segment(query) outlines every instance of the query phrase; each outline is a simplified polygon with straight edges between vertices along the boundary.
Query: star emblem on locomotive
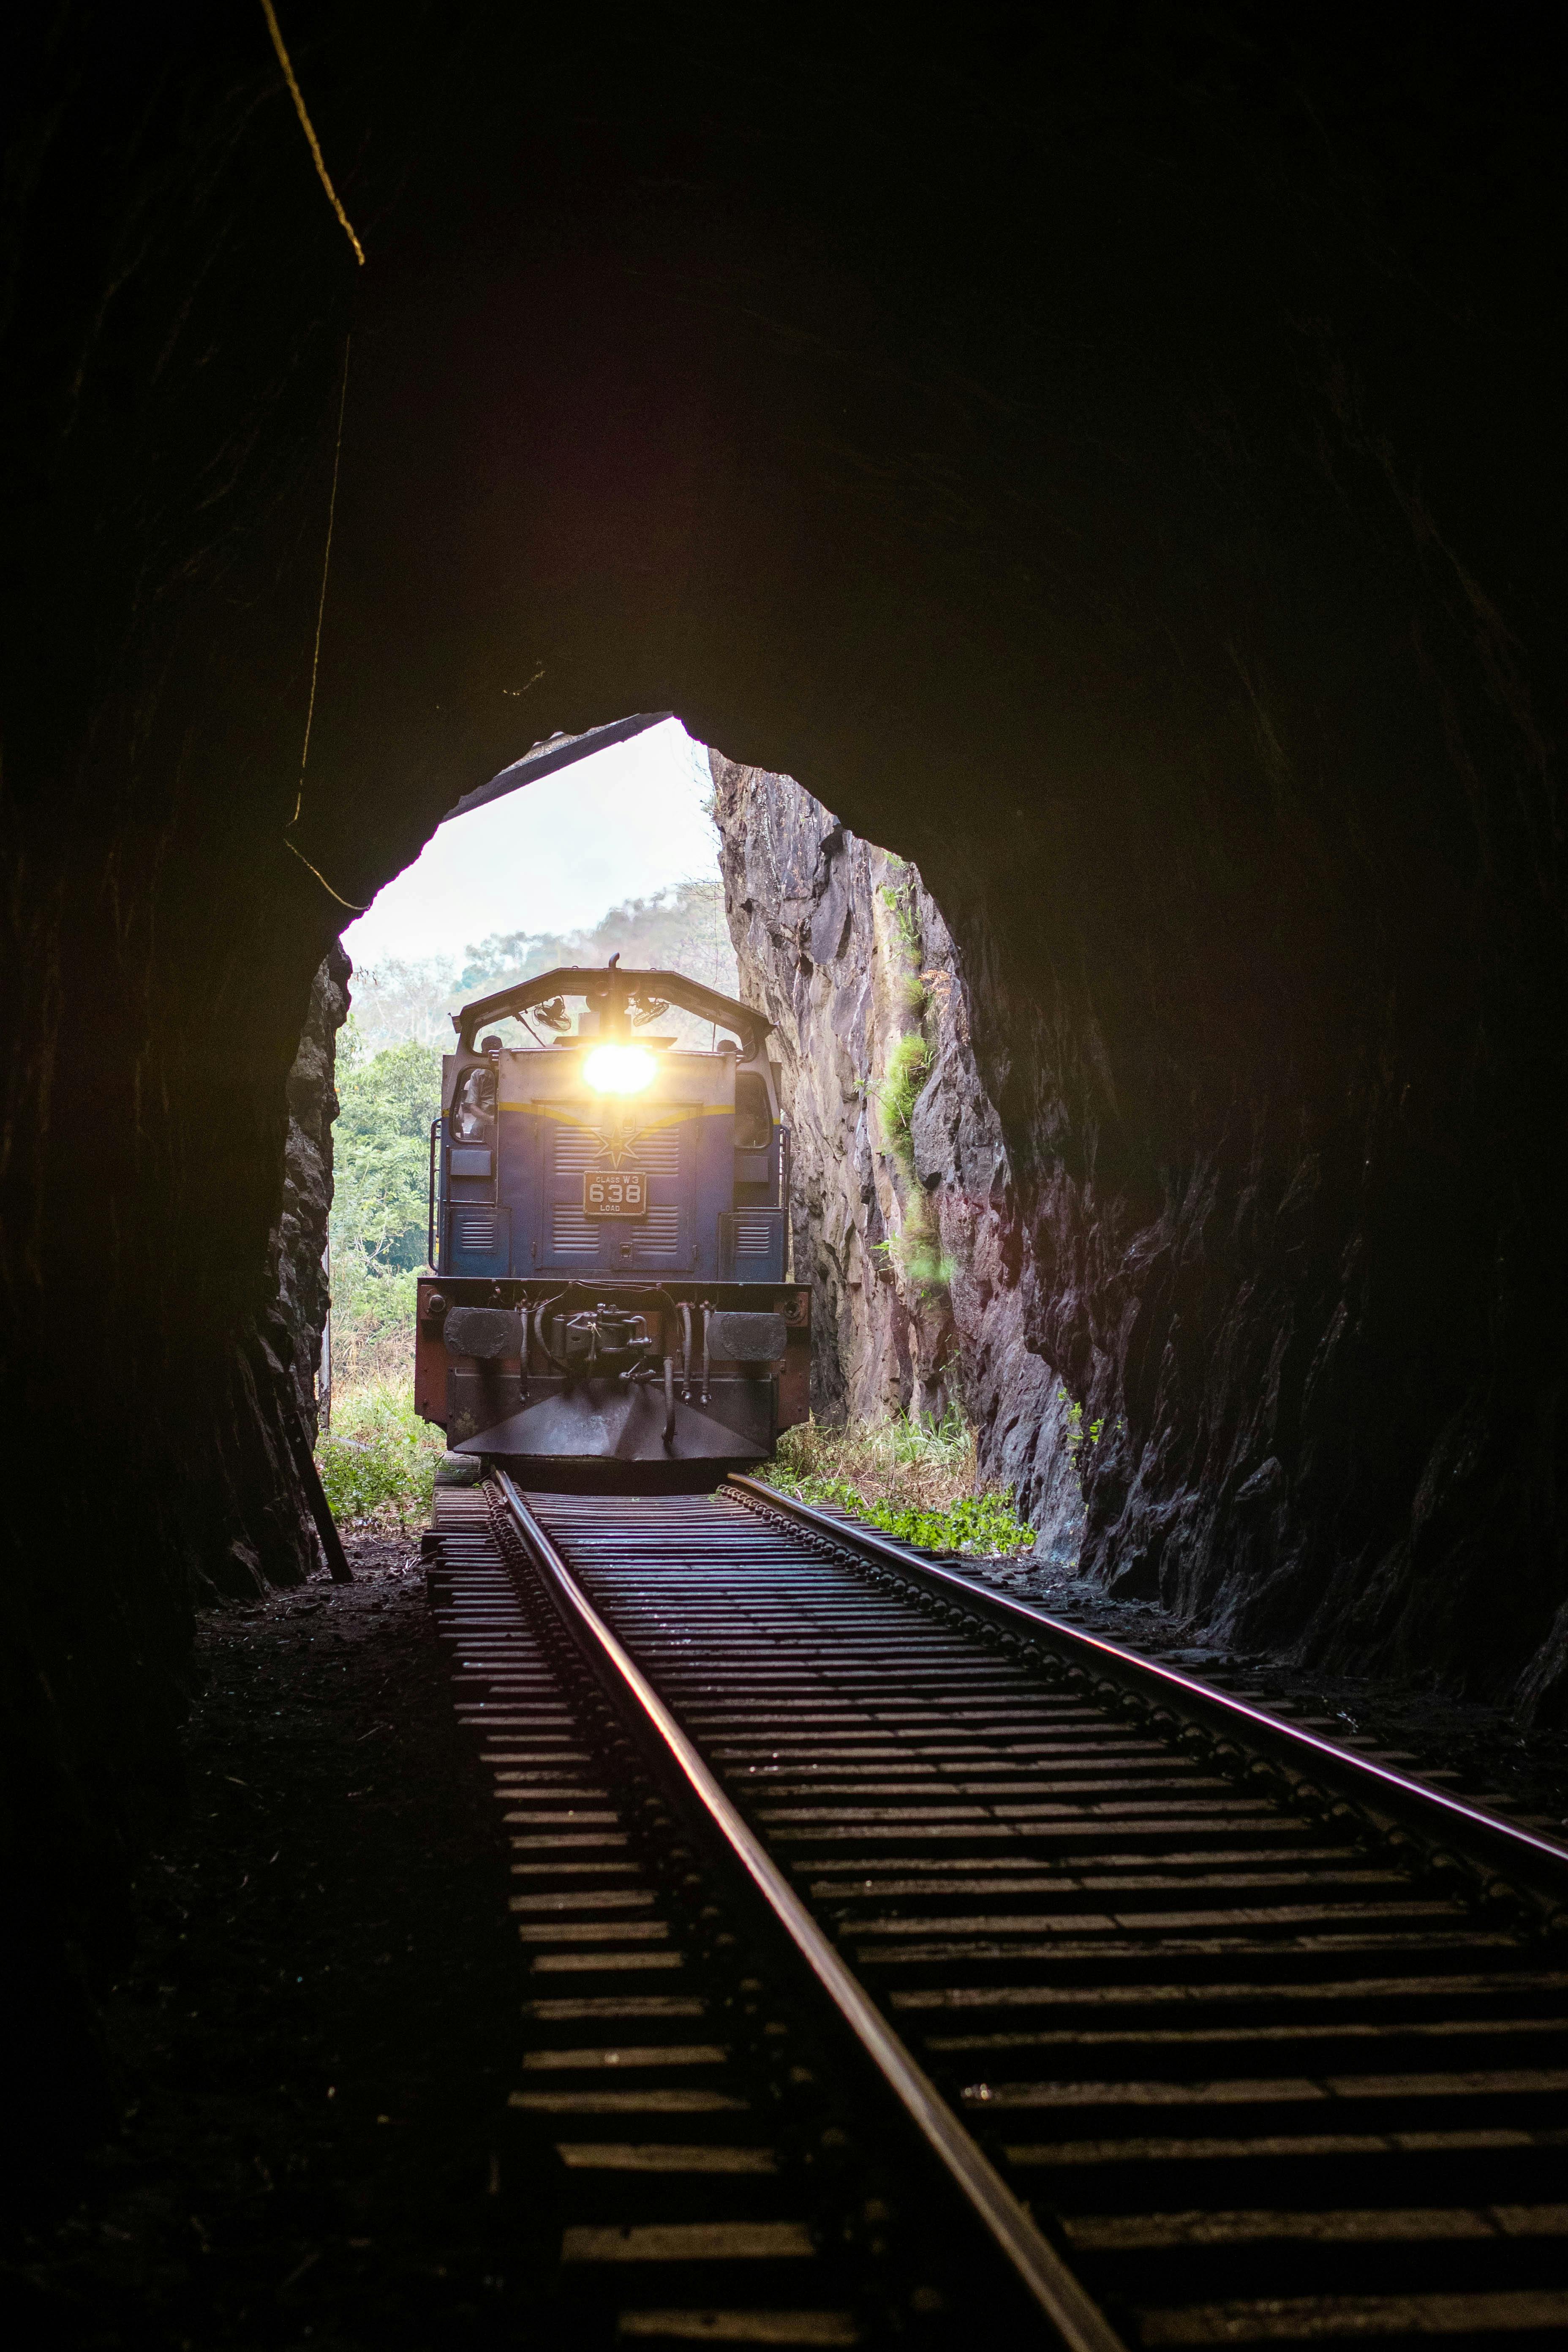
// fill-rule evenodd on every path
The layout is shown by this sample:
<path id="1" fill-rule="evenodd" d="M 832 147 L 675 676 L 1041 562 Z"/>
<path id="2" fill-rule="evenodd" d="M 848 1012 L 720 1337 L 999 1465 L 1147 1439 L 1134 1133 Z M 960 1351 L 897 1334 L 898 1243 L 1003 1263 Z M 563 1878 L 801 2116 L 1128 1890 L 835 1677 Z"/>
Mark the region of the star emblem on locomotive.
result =
<path id="1" fill-rule="evenodd" d="M 600 1148 L 595 1156 L 596 1160 L 605 1160 L 611 1169 L 617 1169 L 635 1157 L 635 1150 L 640 1132 L 635 1115 L 621 1106 L 612 1105 L 607 1107 L 604 1124 L 595 1124 L 590 1130 L 598 1139 Z"/>
<path id="2" fill-rule="evenodd" d="M 613 1130 L 607 1134 L 601 1129 L 596 1128 L 592 1130 L 600 1140 L 600 1149 L 595 1156 L 596 1160 L 605 1160 L 610 1168 L 618 1168 L 635 1157 L 635 1149 L 639 1131 L 635 1127 L 627 1130 Z"/>

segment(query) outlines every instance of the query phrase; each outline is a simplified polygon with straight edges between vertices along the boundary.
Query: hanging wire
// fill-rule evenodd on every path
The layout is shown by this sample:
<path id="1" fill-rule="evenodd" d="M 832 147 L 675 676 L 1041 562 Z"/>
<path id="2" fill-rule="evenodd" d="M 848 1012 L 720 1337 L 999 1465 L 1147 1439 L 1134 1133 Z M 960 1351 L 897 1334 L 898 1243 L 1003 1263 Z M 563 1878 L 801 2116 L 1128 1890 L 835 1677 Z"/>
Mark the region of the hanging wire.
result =
<path id="1" fill-rule="evenodd" d="M 324 190 L 353 250 L 359 266 L 364 266 L 366 257 L 327 171 L 318 137 L 310 120 L 280 31 L 272 0 L 261 0 L 262 9 L 278 58 L 281 67 Z"/>
<path id="2" fill-rule="evenodd" d="M 346 404 L 350 341 L 346 336 L 337 431 L 321 590 L 313 648 L 310 693 L 295 810 L 283 837 L 285 845 L 338 904 L 353 913 L 367 911 L 338 892 L 289 836 L 300 820 L 316 694 Z M 367 258 L 329 174 L 320 143 L 283 39 L 272 0 L 260 0 L 270 37 L 309 145 L 320 180 L 361 267 Z"/>
<path id="3" fill-rule="evenodd" d="M 352 337 L 346 337 L 323 564 L 313 647 L 311 675 L 295 810 L 283 837 L 285 844 L 337 902 L 352 912 L 367 911 L 366 908 L 349 901 L 330 884 L 289 836 L 300 818 L 306 767 L 314 710 L 339 479 Z"/>
<path id="4" fill-rule="evenodd" d="M 323 560 L 323 566 L 313 647 L 311 677 L 302 751 L 299 790 L 291 825 L 299 821 L 317 688 L 320 656 L 340 469 L 350 353 L 352 338 L 346 336 L 340 399 L 340 406 Z"/>

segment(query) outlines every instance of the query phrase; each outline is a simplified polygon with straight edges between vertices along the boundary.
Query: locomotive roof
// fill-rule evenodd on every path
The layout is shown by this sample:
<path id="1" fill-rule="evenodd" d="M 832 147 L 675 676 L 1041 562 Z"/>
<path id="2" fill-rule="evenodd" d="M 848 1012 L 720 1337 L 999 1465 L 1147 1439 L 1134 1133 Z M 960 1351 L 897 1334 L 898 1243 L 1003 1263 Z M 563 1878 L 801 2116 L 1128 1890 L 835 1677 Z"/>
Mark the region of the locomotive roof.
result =
<path id="1" fill-rule="evenodd" d="M 465 1006 L 452 1017 L 460 1047 L 472 1051 L 476 1031 L 486 1022 L 499 1020 L 559 996 L 577 995 L 623 1019 L 630 997 L 657 998 L 733 1031 L 740 1040 L 746 1059 L 759 1055 L 773 1025 L 761 1013 L 677 971 L 658 970 L 623 970 L 614 961 L 608 966 L 564 967 L 520 982 Z"/>

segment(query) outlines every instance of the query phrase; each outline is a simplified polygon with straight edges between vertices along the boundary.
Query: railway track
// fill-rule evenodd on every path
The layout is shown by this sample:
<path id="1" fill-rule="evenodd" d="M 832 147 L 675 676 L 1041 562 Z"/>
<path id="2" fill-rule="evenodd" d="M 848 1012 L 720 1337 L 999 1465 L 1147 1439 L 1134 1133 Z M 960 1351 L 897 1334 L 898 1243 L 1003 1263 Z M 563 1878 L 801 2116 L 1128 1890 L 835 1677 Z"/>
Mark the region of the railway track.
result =
<path id="1" fill-rule="evenodd" d="M 512 2114 L 553 2163 L 557 2204 L 534 2217 L 537 2254 L 578 2339 L 799 2343 L 1066 2343 L 1083 2352 L 1143 2346 L 1344 2342 L 1528 2346 L 1568 2339 L 1568 1852 L 737 1479 L 714 1498 L 523 1498 L 504 1481 L 442 1499 L 434 1578 L 466 1710 L 507 1810 L 530 1993 L 530 2045 Z"/>

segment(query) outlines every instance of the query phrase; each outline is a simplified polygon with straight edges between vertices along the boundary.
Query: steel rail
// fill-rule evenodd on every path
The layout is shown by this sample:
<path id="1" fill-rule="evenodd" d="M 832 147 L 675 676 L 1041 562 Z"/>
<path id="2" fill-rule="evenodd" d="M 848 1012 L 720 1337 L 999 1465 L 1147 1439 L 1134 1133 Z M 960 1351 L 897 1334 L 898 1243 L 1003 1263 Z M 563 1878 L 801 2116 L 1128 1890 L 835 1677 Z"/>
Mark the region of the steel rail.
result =
<path id="1" fill-rule="evenodd" d="M 892 2030 L 709 1769 L 692 1741 L 594 1607 L 569 1566 L 506 1473 L 494 1474 L 517 1532 L 574 1620 L 663 1746 L 701 1809 L 924 2142 L 1068 2352 L 1126 2352 L 1121 2338 Z"/>
<path id="2" fill-rule="evenodd" d="M 872 1528 L 831 1517 L 744 1475 L 731 1474 L 726 1486 L 803 1525 L 816 1536 L 870 1556 L 873 1559 L 1028 1639 L 1046 1633 L 1053 1643 L 1147 1697 L 1156 1692 L 1188 1715 L 1206 1717 L 1291 1763 L 1352 1787 L 1365 1804 L 1417 1825 L 1428 1836 L 1439 1820 L 1450 1843 L 1493 1870 L 1510 1870 L 1561 1903 L 1568 1890 L 1568 1845 L 1364 1757 L 1172 1669 L 1068 1624 L 1029 1602 L 976 1585 L 949 1569 L 918 1559 Z"/>

